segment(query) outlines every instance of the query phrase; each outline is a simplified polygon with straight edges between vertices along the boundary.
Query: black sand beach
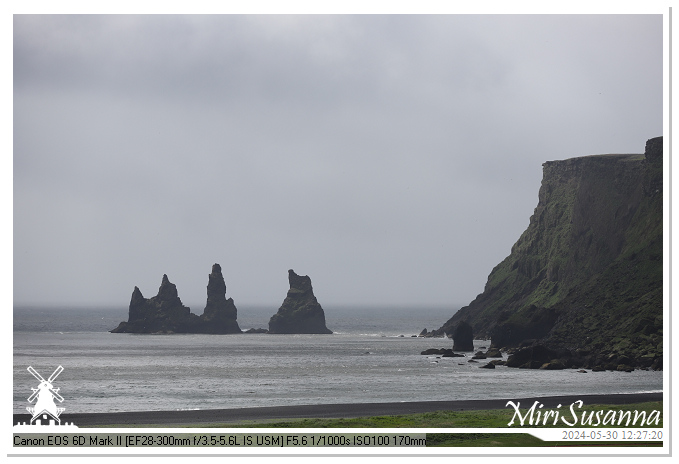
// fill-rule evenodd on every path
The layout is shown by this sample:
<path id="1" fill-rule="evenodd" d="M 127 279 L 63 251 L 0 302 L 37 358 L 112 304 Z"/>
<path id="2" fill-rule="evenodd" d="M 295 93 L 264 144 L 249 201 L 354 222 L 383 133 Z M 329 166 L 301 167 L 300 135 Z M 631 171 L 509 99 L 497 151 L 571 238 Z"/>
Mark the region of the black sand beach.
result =
<path id="1" fill-rule="evenodd" d="M 131 427 L 148 425 L 161 426 L 176 426 L 220 424 L 232 424 L 253 421 L 312 418 L 347 418 L 411 414 L 446 410 L 457 411 L 504 409 L 508 401 L 520 402 L 522 408 L 529 408 L 537 400 L 547 408 L 555 408 L 560 404 L 565 406 L 579 400 L 583 401 L 585 405 L 598 404 L 628 404 L 663 400 L 663 392 L 627 394 L 558 396 L 480 400 L 438 401 L 414 402 L 307 405 L 207 410 L 169 411 L 144 411 L 136 412 L 63 414 L 61 418 L 62 422 L 72 422 L 81 427 L 117 425 Z M 29 414 L 13 414 L 13 424 L 30 421 Z"/>

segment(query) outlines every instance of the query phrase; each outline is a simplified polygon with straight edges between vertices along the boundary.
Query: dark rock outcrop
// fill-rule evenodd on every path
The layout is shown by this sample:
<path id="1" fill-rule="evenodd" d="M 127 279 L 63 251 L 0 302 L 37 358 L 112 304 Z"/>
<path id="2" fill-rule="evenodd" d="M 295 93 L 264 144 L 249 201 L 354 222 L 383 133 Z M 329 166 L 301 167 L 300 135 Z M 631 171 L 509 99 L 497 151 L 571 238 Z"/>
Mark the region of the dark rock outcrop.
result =
<path id="1" fill-rule="evenodd" d="M 425 350 L 420 353 L 422 355 L 428 355 L 437 354 L 441 354 L 441 350 L 445 350 L 443 349 L 440 350 L 436 348 L 431 348 L 426 350 Z"/>
<path id="2" fill-rule="evenodd" d="M 541 345 L 536 345 L 517 350 L 516 352 L 509 356 L 506 362 L 506 366 L 511 367 L 529 368 L 536 369 L 540 368 L 545 364 L 558 357 L 558 353 L 548 348 Z"/>
<path id="3" fill-rule="evenodd" d="M 256 328 L 251 328 L 247 330 L 242 333 L 251 334 L 263 334 L 268 333 L 268 330 L 266 329 L 260 328 L 254 329 Z"/>
<path id="4" fill-rule="evenodd" d="M 455 351 L 473 351 L 473 341 L 474 337 L 472 328 L 466 321 L 462 321 L 458 323 L 458 324 L 454 331 L 453 330 L 452 337 L 454 342 L 453 349 Z"/>
<path id="5" fill-rule="evenodd" d="M 269 334 L 333 334 L 326 326 L 324 311 L 314 295 L 311 283 L 311 279 L 307 276 L 299 276 L 291 268 L 288 273 L 290 288 L 282 305 L 276 314 L 272 316 L 269 322 Z"/>
<path id="6" fill-rule="evenodd" d="M 466 357 L 461 354 L 457 354 L 451 349 L 444 348 L 438 349 L 434 348 L 430 348 L 421 352 L 421 355 L 440 355 L 443 357 Z"/>
<path id="7" fill-rule="evenodd" d="M 527 340 L 557 350 L 568 349 L 572 355 L 561 360 L 566 367 L 605 368 L 630 367 L 661 368 L 663 331 L 663 137 L 647 140 L 644 154 L 596 155 L 544 163 L 538 204 L 527 228 L 512 248 L 510 255 L 493 269 L 482 293 L 432 334 L 450 333 L 462 321 L 469 322 L 477 338 L 490 337 L 494 348 L 517 347 Z M 607 356 L 628 358 L 629 362 L 616 363 Z M 548 360 L 537 366 L 537 360 L 530 360 L 531 366 L 541 367 Z"/>
<path id="8" fill-rule="evenodd" d="M 501 358 L 502 356 L 501 351 L 496 348 L 491 348 L 490 350 L 489 348 L 485 354 L 485 356 L 488 358 Z"/>
<path id="9" fill-rule="evenodd" d="M 211 273 L 208 278 L 207 293 L 207 302 L 201 319 L 203 327 L 203 333 L 213 333 L 217 334 L 236 333 L 242 332 L 237 323 L 237 309 L 232 298 L 226 299 L 226 285 L 219 264 L 214 264 Z"/>
<path id="10" fill-rule="evenodd" d="M 190 331 L 198 322 L 198 316 L 190 312 L 190 308 L 184 306 L 179 297 L 176 286 L 168 280 L 167 275 L 163 275 L 162 281 L 156 296 L 149 299 L 144 298 L 138 287 L 134 288 L 129 307 L 129 316 L 127 322 L 121 322 L 117 328 L 110 331 L 113 333 L 178 333 Z"/>
<path id="11" fill-rule="evenodd" d="M 540 369 L 547 370 L 561 370 L 565 369 L 565 368 L 564 364 L 557 360 L 543 364 L 540 368 Z"/>
<path id="12" fill-rule="evenodd" d="M 217 334 L 242 333 L 236 321 L 237 311 L 232 299 L 225 299 L 226 288 L 219 264 L 214 264 L 209 278 L 207 303 L 204 313 L 200 317 L 190 312 L 190 308 L 183 305 L 178 295 L 176 285 L 170 282 L 167 275 L 163 275 L 162 282 L 157 295 L 149 299 L 144 298 L 139 288 L 135 286 L 129 306 L 128 321 L 122 322 L 110 332 L 114 333 L 194 333 Z"/>

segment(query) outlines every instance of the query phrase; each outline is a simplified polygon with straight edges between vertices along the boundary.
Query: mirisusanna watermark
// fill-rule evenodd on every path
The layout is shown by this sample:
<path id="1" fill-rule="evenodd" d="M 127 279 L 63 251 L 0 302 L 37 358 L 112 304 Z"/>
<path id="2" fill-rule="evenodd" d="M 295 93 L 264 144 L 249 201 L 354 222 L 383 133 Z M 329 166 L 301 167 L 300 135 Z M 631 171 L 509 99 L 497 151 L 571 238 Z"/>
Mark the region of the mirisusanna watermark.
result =
<path id="1" fill-rule="evenodd" d="M 554 409 L 541 409 L 545 406 L 537 400 L 523 415 L 520 410 L 520 402 L 507 401 L 506 407 L 513 406 L 515 413 L 507 425 L 511 427 L 518 418 L 520 427 L 526 425 L 531 426 L 546 425 L 550 424 L 556 426 L 561 424 L 571 427 L 622 426 L 633 426 L 637 427 L 650 426 L 658 426 L 662 411 L 652 410 L 649 414 L 645 411 L 605 410 L 576 412 L 575 407 L 582 408 L 584 403 L 581 399 L 570 405 L 567 410 L 561 411 L 561 403 Z"/>

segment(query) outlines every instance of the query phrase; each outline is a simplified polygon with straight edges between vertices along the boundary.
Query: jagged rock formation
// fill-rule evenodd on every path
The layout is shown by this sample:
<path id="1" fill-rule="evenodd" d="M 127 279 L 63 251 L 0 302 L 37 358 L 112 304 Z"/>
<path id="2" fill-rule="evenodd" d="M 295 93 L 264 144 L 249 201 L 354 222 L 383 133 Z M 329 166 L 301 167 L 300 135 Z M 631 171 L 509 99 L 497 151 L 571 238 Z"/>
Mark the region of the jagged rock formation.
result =
<path id="1" fill-rule="evenodd" d="M 214 333 L 218 334 L 235 333 L 241 332 L 237 322 L 237 309 L 232 298 L 226 299 L 226 285 L 219 264 L 214 264 L 211 273 L 208 278 L 207 293 L 207 302 L 201 319 L 203 323 L 204 329 L 203 333 Z"/>
<path id="2" fill-rule="evenodd" d="M 509 367 L 516 367 L 537 369 L 550 362 L 550 361 L 559 357 L 559 353 L 553 350 L 540 345 L 536 345 L 523 348 L 510 355 L 505 365 Z"/>
<path id="3" fill-rule="evenodd" d="M 473 346 L 473 330 L 471 326 L 465 321 L 460 321 L 452 334 L 453 341 L 454 343 L 453 347 L 453 351 L 473 351 L 474 347 Z"/>
<path id="4" fill-rule="evenodd" d="M 489 348 L 485 354 L 485 356 L 488 358 L 500 358 L 503 356 L 502 355 L 499 349 L 495 348 Z"/>
<path id="5" fill-rule="evenodd" d="M 139 288 L 135 286 L 129 306 L 128 322 L 121 322 L 117 328 L 110 331 L 114 333 L 204 333 L 215 334 L 242 333 L 236 321 L 237 311 L 232 299 L 225 299 L 226 288 L 219 264 L 214 264 L 209 278 L 207 303 L 204 313 L 200 317 L 190 312 L 190 308 L 183 305 L 178 295 L 176 285 L 171 283 L 165 274 L 157 295 L 149 299 L 144 298 Z"/>
<path id="6" fill-rule="evenodd" d="M 269 333 L 274 334 L 330 334 L 333 332 L 326 328 L 324 311 L 314 295 L 311 283 L 311 279 L 307 276 L 299 276 L 291 269 L 288 273 L 290 288 L 282 305 L 276 314 L 272 316 L 269 322 Z"/>
<path id="7" fill-rule="evenodd" d="M 251 328 L 243 332 L 249 334 L 263 334 L 268 333 L 268 330 L 263 328 L 259 328 L 255 329 L 256 328 Z"/>
<path id="8" fill-rule="evenodd" d="M 470 323 L 477 338 L 491 337 L 493 348 L 542 345 L 552 350 L 566 367 L 628 366 L 661 368 L 663 332 L 662 301 L 663 272 L 662 223 L 663 173 L 662 137 L 647 140 L 645 155 L 598 155 L 544 163 L 538 204 L 526 230 L 512 248 L 510 255 L 491 271 L 483 293 L 461 310 L 434 333 L 450 333 L 462 319 Z M 520 365 L 534 368 L 545 359 L 533 359 Z"/>
<path id="9" fill-rule="evenodd" d="M 419 354 L 423 355 L 441 355 L 441 357 L 465 357 L 465 355 L 454 353 L 453 349 L 445 348 L 438 349 L 434 348 L 426 349 Z"/>
<path id="10" fill-rule="evenodd" d="M 169 281 L 167 275 L 163 275 L 162 282 L 157 295 L 149 299 L 144 298 L 139 288 L 135 286 L 129 306 L 129 317 L 127 322 L 121 322 L 119 326 L 110 332 L 116 333 L 161 333 L 186 332 L 187 326 L 193 326 L 197 323 L 198 317 L 190 312 L 190 308 L 183 305 L 178 295 L 176 286 Z"/>

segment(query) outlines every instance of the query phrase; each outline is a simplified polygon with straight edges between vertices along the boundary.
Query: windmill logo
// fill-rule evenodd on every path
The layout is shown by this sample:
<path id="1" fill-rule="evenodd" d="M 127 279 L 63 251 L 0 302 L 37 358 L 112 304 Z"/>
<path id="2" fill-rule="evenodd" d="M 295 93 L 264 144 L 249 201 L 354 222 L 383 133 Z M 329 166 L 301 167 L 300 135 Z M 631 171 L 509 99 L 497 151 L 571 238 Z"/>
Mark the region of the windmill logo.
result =
<path id="1" fill-rule="evenodd" d="M 30 388 L 33 392 L 28 399 L 29 403 L 35 402 L 35 406 L 26 408 L 32 417 L 29 425 L 48 425 L 52 426 L 57 425 L 62 425 L 59 417 L 66 408 L 56 406 L 55 399 L 61 403 L 65 400 L 59 393 L 59 388 L 55 388 L 53 384 L 55 380 L 64 369 L 60 364 L 46 381 L 31 365 L 27 369 L 40 383 L 37 388 Z M 72 426 L 74 424 L 62 424 Z M 27 425 L 25 424 L 16 424 L 19 425 Z"/>

